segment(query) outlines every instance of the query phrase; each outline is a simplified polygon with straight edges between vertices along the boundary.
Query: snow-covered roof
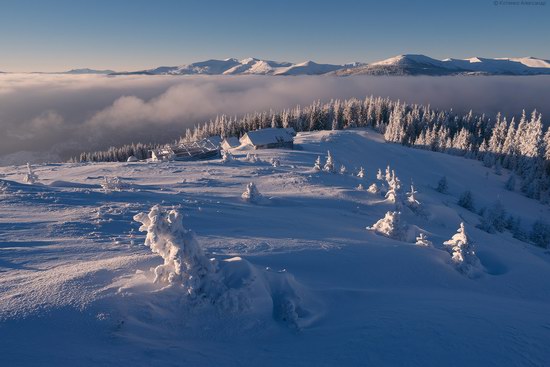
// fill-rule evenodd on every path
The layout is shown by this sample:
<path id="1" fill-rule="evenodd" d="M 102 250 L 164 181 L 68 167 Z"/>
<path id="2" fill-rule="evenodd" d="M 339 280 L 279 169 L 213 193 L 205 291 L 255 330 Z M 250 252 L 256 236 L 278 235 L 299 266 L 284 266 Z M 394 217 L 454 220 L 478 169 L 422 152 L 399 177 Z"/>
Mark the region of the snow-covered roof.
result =
<path id="1" fill-rule="evenodd" d="M 282 128 L 267 128 L 248 132 L 239 141 L 244 142 L 248 136 L 248 138 L 252 144 L 257 146 L 262 145 L 285 142 L 293 142 L 293 137 L 290 132 L 286 129 Z"/>
<path id="2" fill-rule="evenodd" d="M 231 147 L 236 147 L 240 145 L 240 143 L 239 138 L 232 136 L 224 139 L 222 143 L 222 146 Z"/>

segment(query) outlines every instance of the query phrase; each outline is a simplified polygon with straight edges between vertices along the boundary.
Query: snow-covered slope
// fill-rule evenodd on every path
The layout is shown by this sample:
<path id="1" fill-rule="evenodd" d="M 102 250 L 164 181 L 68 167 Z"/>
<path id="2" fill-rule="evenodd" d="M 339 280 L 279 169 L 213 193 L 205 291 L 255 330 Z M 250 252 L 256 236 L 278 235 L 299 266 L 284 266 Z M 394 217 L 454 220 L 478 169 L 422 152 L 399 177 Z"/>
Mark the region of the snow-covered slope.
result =
<path id="1" fill-rule="evenodd" d="M 438 60 L 422 55 L 401 55 L 377 62 L 357 67 L 341 69 L 335 73 L 342 76 L 355 75 L 436 75 L 465 74 L 478 73 L 492 75 L 523 75 L 550 74 L 550 62 L 546 60 L 529 57 L 523 58 L 499 58 L 493 59 L 476 57 L 468 59 L 452 59 Z"/>
<path id="2" fill-rule="evenodd" d="M 255 150 L 259 161 L 246 160 L 244 147 L 232 149 L 235 161 L 149 163 L 47 164 L 34 167 L 37 184 L 23 184 L 27 167 L 0 167 L 0 340 L 0 363 L 7 366 L 111 365 L 270 366 L 546 366 L 550 358 L 547 342 L 550 338 L 550 256 L 548 251 L 514 239 L 509 232 L 490 234 L 475 228 L 481 217 L 455 204 L 462 191 L 471 189 L 478 210 L 499 198 L 508 212 L 520 216 L 526 229 L 539 217 L 550 218 L 549 207 L 503 188 L 509 173 L 498 176 L 477 161 L 385 143 L 379 134 L 361 129 L 299 133 L 295 140 L 296 150 Z M 187 296 L 183 286 L 153 283 L 155 269 L 167 262 L 143 245 L 146 236 L 137 229 L 147 219 L 133 220 L 135 214 L 148 212 L 155 204 L 182 212 L 184 227 L 195 230 L 200 245 L 209 258 L 216 258 L 231 291 L 216 299 Z M 401 241 L 382 236 L 366 230 L 396 206 L 381 195 L 355 188 L 385 184 L 376 178 L 377 169 L 389 164 L 400 179 L 405 193 L 413 180 L 423 211 L 416 214 L 403 207 L 401 218 L 409 227 Z M 454 235 L 463 221 L 481 265 L 481 275 L 472 279 L 457 271 L 442 243 Z M 312 169 L 318 155 L 323 162 L 329 149 L 337 167 L 347 166 L 347 174 L 331 173 Z M 263 199 L 254 203 L 240 198 L 248 183 L 253 181 Z M 448 176 L 449 192 L 442 195 L 433 188 L 442 175 Z M 434 245 L 427 247 L 414 245 L 414 235 L 423 232 Z M 305 304 L 303 308 L 286 301 L 290 297 Z M 308 323 L 291 324 L 288 317 L 304 320 Z M 104 177 L 119 176 L 106 186 Z M 365 177 L 356 177 L 360 167 L 364 167 Z M 180 237 L 189 239 L 190 234 L 179 229 Z"/>
<path id="3" fill-rule="evenodd" d="M 251 58 L 240 60 L 230 58 L 223 60 L 210 60 L 194 63 L 188 65 L 169 67 L 162 67 L 140 71 L 124 73 L 114 73 L 118 75 L 129 74 L 171 75 L 193 75 L 197 74 L 214 75 L 246 75 L 250 74 L 259 75 L 315 75 L 322 74 L 340 69 L 345 65 L 317 64 L 311 61 L 297 64 L 286 62 L 281 62 Z"/>

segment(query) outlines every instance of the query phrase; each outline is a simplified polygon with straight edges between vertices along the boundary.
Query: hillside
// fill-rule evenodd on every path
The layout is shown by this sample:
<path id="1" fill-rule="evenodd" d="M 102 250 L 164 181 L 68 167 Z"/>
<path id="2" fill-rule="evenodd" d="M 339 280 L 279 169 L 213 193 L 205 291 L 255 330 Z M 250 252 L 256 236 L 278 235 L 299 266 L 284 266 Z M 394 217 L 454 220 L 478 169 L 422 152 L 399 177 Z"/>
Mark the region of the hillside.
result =
<path id="1" fill-rule="evenodd" d="M 164 365 L 237 366 L 365 366 L 545 366 L 550 358 L 547 342 L 550 338 L 550 252 L 516 239 L 507 231 L 490 234 L 476 228 L 481 216 L 455 204 L 463 191 L 471 189 L 476 210 L 490 206 L 499 198 L 507 212 L 521 217 L 525 232 L 540 218 L 550 218 L 550 208 L 505 187 L 509 172 L 498 175 L 478 161 L 386 143 L 382 136 L 366 128 L 299 133 L 295 140 L 295 150 L 260 150 L 251 152 L 242 147 L 231 150 L 235 160 L 223 161 L 148 163 L 45 164 L 34 167 L 37 183 L 24 184 L 25 166 L 0 167 L 0 229 L 0 330 L 5 337 L 0 345 L 0 361 L 7 366 L 108 365 L 114 363 L 136 366 Z M 199 295 L 187 296 L 185 284 L 153 283 L 153 268 L 163 264 L 163 258 L 144 245 L 145 238 L 133 216 L 158 204 L 183 214 L 183 226 L 196 232 L 198 243 L 209 258 L 214 258 L 228 290 L 198 288 Z M 376 178 L 378 168 L 384 171 L 389 164 L 401 182 L 403 195 L 413 181 L 422 210 L 415 213 L 402 206 L 402 223 L 408 225 L 400 241 L 366 230 L 396 206 L 381 195 L 356 188 L 387 184 Z M 459 271 L 443 244 L 455 234 L 463 221 L 480 265 L 473 277 Z M 312 169 L 318 155 L 324 164 L 328 149 L 332 154 L 337 172 L 345 164 L 346 173 L 331 173 Z M 253 203 L 240 198 L 248 183 L 253 181 L 262 196 Z M 415 245 L 415 237 L 423 232 L 434 245 L 426 247 Z M 434 189 L 441 177 L 447 176 L 448 192 L 443 194 Z M 189 240 L 188 232 L 180 231 L 181 238 Z M 247 153 L 256 154 L 258 159 L 246 159 Z M 361 166 L 366 177 L 356 177 Z"/>

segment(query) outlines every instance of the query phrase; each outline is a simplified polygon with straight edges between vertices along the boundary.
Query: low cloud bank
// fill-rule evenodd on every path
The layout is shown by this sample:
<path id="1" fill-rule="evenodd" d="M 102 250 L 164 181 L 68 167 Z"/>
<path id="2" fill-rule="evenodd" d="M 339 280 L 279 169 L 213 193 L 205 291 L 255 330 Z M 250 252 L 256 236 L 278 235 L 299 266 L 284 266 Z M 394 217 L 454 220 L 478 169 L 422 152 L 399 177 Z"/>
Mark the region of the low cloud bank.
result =
<path id="1" fill-rule="evenodd" d="M 279 109 L 308 104 L 317 99 L 324 101 L 334 98 L 363 98 L 370 95 L 388 97 L 411 103 L 429 104 L 436 109 L 452 109 L 458 112 L 473 111 L 493 115 L 499 111 L 508 116 L 520 114 L 523 108 L 529 111 L 536 108 L 546 116 L 550 115 L 550 106 L 546 103 L 550 98 L 550 77 L 484 77 L 480 76 L 432 77 L 382 77 L 364 76 L 347 78 L 322 76 L 285 77 L 245 76 L 121 76 L 117 77 L 26 74 L 2 74 L 0 78 L 0 122 L 3 132 L 0 136 L 0 161 L 15 163 L 17 156 L 23 159 L 58 156 L 64 158 L 84 150 L 94 150 L 132 142 L 162 142 L 174 140 L 188 127 L 214 117 L 218 114 L 239 115 L 249 112 Z"/>

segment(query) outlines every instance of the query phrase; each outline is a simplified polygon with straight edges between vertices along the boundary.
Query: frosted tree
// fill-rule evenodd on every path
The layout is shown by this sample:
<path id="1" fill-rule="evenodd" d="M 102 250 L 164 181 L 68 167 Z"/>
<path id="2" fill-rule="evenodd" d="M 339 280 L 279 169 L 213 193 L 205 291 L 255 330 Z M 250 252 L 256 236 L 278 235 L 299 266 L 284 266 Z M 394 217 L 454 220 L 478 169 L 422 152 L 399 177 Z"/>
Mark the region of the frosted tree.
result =
<path id="1" fill-rule="evenodd" d="M 443 176 L 438 182 L 436 189 L 436 191 L 440 192 L 441 193 L 447 193 L 448 191 L 448 185 L 446 176 Z"/>
<path id="2" fill-rule="evenodd" d="M 499 199 L 490 207 L 485 209 L 482 214 L 480 223 L 477 227 L 489 233 L 502 232 L 505 230 L 506 226 L 507 213 Z"/>
<path id="3" fill-rule="evenodd" d="M 314 164 L 314 169 L 318 171 L 322 170 L 321 169 L 321 158 L 322 157 L 318 156 Z"/>
<path id="4" fill-rule="evenodd" d="M 345 165 L 342 164 L 340 167 L 340 171 L 339 169 L 340 174 L 346 175 L 345 174 L 347 173 L 347 169 Z"/>
<path id="5" fill-rule="evenodd" d="M 357 172 L 357 177 L 362 178 L 364 178 L 365 174 L 364 168 L 362 167 L 360 167 L 360 169 L 358 173 Z"/>
<path id="6" fill-rule="evenodd" d="M 122 191 L 124 187 L 124 185 L 120 179 L 119 177 L 115 176 L 112 177 L 104 176 L 102 181 L 101 184 L 102 189 L 105 193 L 109 193 L 113 191 Z"/>
<path id="7" fill-rule="evenodd" d="M 401 184 L 399 178 L 395 175 L 394 171 L 391 179 L 388 183 L 389 187 L 388 191 L 386 193 L 385 198 L 389 200 L 390 202 L 395 203 L 399 203 L 400 195 Z"/>
<path id="8" fill-rule="evenodd" d="M 375 194 L 379 193 L 380 190 L 379 189 L 377 185 L 375 184 L 377 183 L 372 183 L 374 184 L 371 184 L 367 190 L 370 193 Z"/>
<path id="9" fill-rule="evenodd" d="M 474 211 L 474 205 L 472 192 L 469 190 L 465 190 L 461 195 L 457 203 L 460 206 L 470 211 Z"/>
<path id="10" fill-rule="evenodd" d="M 271 161 L 271 165 L 276 168 L 280 166 L 280 160 L 277 158 L 272 158 Z"/>
<path id="11" fill-rule="evenodd" d="M 356 188 L 357 190 L 362 191 L 364 190 L 364 186 L 360 183 Z"/>
<path id="12" fill-rule="evenodd" d="M 383 177 L 381 169 L 378 169 L 376 177 L 377 180 L 382 181 L 384 180 L 384 175 Z"/>
<path id="13" fill-rule="evenodd" d="M 329 172 L 334 172 L 334 163 L 333 158 L 330 152 L 331 151 L 327 151 L 327 157 L 326 162 L 323 168 L 324 171 Z"/>
<path id="14" fill-rule="evenodd" d="M 255 203 L 259 202 L 262 198 L 262 196 L 253 182 L 249 182 L 251 183 L 247 184 L 246 188 L 242 195 L 241 196 L 243 200 L 253 203 Z"/>
<path id="15" fill-rule="evenodd" d="M 465 230 L 464 223 L 461 223 L 457 233 L 449 240 L 443 243 L 447 250 L 451 255 L 452 261 L 459 271 L 467 275 L 472 276 L 479 270 L 480 266 L 479 261 L 475 254 L 475 252 Z"/>
<path id="16" fill-rule="evenodd" d="M 389 164 L 386 168 L 385 173 L 385 178 L 386 182 L 390 182 L 392 178 L 392 175 L 391 170 Z"/>
<path id="17" fill-rule="evenodd" d="M 420 204 L 420 203 L 416 198 L 416 194 L 418 193 L 415 189 L 413 184 L 411 182 L 410 190 L 411 191 L 406 193 L 407 197 L 407 204 L 411 209 L 415 210 L 419 208 Z"/>
<path id="18" fill-rule="evenodd" d="M 25 174 L 24 181 L 25 183 L 32 184 L 36 183 L 38 181 L 38 177 L 34 172 L 30 163 L 27 163 L 27 173 Z"/>
<path id="19" fill-rule="evenodd" d="M 200 293 L 208 275 L 215 272 L 214 266 L 205 255 L 195 237 L 193 232 L 184 228 L 181 214 L 175 210 L 168 211 L 155 204 L 148 213 L 140 213 L 134 216 L 134 220 L 141 223 L 139 230 L 147 233 L 145 243 L 154 253 L 160 255 L 165 262 L 158 266 L 154 269 L 155 278 L 153 281 L 172 284 L 181 284 L 189 295 Z"/>
<path id="20" fill-rule="evenodd" d="M 532 229 L 529 235 L 529 239 L 536 245 L 540 247 L 546 248 L 550 248 L 550 225 L 545 222 L 541 219 L 534 222 Z"/>
<path id="21" fill-rule="evenodd" d="M 403 233 L 404 229 L 401 223 L 401 213 L 397 211 L 388 211 L 383 218 L 377 221 L 376 223 L 369 227 L 367 229 L 390 238 L 401 240 L 403 237 Z"/>
<path id="22" fill-rule="evenodd" d="M 428 240 L 428 238 L 423 234 L 425 233 L 420 233 L 418 237 L 416 237 L 416 242 L 415 244 L 419 246 L 423 246 L 428 247 L 432 246 L 432 242 Z"/>

